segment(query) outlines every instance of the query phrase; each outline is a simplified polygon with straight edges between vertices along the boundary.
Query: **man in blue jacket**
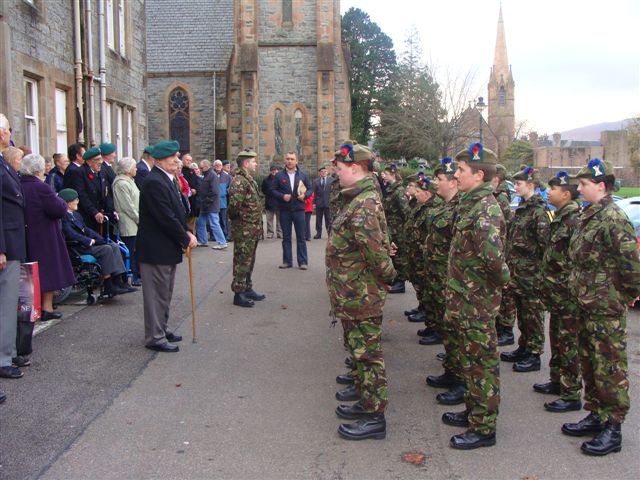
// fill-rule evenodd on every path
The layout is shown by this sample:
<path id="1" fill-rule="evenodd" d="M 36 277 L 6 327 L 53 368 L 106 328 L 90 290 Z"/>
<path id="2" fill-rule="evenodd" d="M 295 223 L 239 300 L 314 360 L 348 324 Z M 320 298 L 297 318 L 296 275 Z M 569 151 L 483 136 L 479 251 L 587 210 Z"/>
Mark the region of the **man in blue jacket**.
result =
<path id="1" fill-rule="evenodd" d="M 283 236 L 283 264 L 278 268 L 291 268 L 293 263 L 292 256 L 292 224 L 295 229 L 297 244 L 297 259 L 299 268 L 305 271 L 308 267 L 308 262 L 305 229 L 304 201 L 313 193 L 308 177 L 298 168 L 298 160 L 295 152 L 288 152 L 285 156 L 285 168 L 276 175 L 273 185 L 273 195 L 279 200 L 280 220 Z"/>

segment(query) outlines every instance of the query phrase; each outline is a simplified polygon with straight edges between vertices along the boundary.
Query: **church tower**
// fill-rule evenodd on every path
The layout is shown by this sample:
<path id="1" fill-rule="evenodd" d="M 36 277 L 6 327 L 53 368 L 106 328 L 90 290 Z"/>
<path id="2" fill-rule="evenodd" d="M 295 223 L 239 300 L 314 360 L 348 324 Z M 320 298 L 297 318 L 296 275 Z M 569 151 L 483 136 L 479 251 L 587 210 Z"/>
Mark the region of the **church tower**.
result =
<path id="1" fill-rule="evenodd" d="M 490 131 L 497 140 L 497 155 L 502 158 L 507 148 L 513 140 L 515 132 L 514 97 L 514 82 L 511 67 L 508 61 L 505 32 L 501 6 L 500 5 L 494 60 L 488 85 L 488 126 Z"/>

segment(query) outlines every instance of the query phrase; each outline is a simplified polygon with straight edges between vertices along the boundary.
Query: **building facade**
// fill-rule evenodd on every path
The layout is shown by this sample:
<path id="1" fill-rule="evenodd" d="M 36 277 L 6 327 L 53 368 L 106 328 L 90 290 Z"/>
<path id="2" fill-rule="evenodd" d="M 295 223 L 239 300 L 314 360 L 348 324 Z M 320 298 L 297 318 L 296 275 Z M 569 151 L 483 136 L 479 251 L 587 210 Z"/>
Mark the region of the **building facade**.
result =
<path id="1" fill-rule="evenodd" d="M 0 112 L 5 113 L 12 124 L 12 141 L 19 146 L 23 145 L 47 158 L 57 152 L 66 152 L 67 145 L 80 141 L 88 145 L 110 142 L 116 144 L 119 157 L 137 156 L 147 143 L 145 82 L 146 69 L 144 0 L 2 0 L 0 4 Z"/>

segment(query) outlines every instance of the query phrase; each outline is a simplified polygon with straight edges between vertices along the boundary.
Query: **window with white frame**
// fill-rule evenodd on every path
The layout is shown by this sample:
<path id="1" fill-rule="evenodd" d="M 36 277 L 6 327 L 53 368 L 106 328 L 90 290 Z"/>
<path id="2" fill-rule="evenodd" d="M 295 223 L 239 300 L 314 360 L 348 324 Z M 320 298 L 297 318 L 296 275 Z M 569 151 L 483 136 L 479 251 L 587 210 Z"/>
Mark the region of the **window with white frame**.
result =
<path id="1" fill-rule="evenodd" d="M 39 132 L 38 109 L 38 84 L 36 80 L 29 78 L 25 78 L 24 84 L 25 98 L 25 144 L 36 154 L 40 154 L 39 143 Z"/>
<path id="2" fill-rule="evenodd" d="M 106 35 L 107 45 L 110 49 L 115 50 L 115 26 L 113 12 L 113 0 L 105 0 L 105 11 L 106 31 Z"/>
<path id="3" fill-rule="evenodd" d="M 56 129 L 56 152 L 62 153 L 67 151 L 67 116 L 66 112 L 67 92 L 61 89 L 55 88 L 55 107 Z"/>
<path id="4" fill-rule="evenodd" d="M 127 127 L 126 134 L 126 147 L 125 156 L 134 157 L 133 148 L 133 111 L 130 109 L 126 109 L 126 123 Z"/>
<path id="5" fill-rule="evenodd" d="M 126 9 L 126 4 L 125 0 L 103 0 L 105 4 L 106 39 L 108 48 L 116 52 L 122 56 L 126 56 Z"/>
<path id="6" fill-rule="evenodd" d="M 123 150 L 123 108 L 119 105 L 115 105 L 114 116 L 115 114 L 114 123 L 115 130 L 114 132 L 116 149 L 117 153 L 117 158 L 122 158 Z"/>
<path id="7" fill-rule="evenodd" d="M 109 102 L 106 103 L 105 114 L 106 121 L 105 124 L 105 132 L 103 132 L 103 137 L 107 143 L 111 143 L 112 133 L 111 127 L 112 121 L 112 104 Z"/>

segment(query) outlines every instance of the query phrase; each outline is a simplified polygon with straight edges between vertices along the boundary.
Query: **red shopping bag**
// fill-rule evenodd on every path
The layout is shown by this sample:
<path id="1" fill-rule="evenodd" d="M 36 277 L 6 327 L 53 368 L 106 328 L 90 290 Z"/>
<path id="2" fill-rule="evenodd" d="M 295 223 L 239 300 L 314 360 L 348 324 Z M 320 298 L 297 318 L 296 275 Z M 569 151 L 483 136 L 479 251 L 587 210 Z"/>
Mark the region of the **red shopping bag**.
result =
<path id="1" fill-rule="evenodd" d="M 23 322 L 34 322 L 41 318 L 41 298 L 38 263 L 37 262 L 21 263 L 18 310 L 18 321 Z"/>

